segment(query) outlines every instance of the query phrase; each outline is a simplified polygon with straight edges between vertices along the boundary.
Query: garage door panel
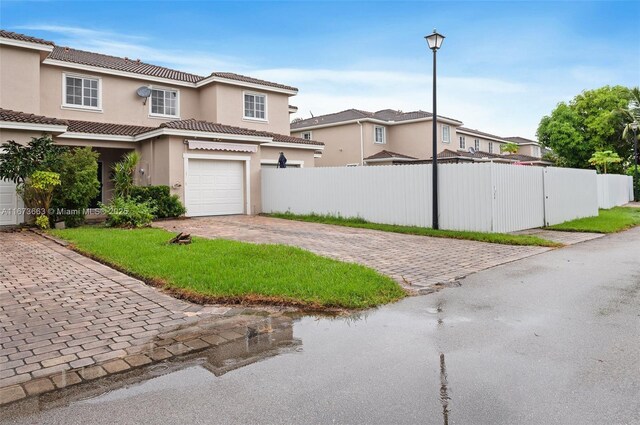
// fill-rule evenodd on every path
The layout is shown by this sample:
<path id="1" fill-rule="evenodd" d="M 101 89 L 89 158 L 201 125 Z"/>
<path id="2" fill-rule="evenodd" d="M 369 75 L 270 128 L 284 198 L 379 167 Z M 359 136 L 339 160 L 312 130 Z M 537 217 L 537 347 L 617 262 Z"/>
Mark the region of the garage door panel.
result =
<path id="1" fill-rule="evenodd" d="M 198 159 L 189 159 L 188 164 L 186 189 L 188 214 L 192 216 L 203 215 L 243 214 L 245 205 L 244 174 L 244 161 L 233 161 Z"/>
<path id="2" fill-rule="evenodd" d="M 10 181 L 0 180 L 0 225 L 14 225 L 18 223 L 18 218 L 15 214 L 17 206 L 17 202 L 16 185 Z"/>

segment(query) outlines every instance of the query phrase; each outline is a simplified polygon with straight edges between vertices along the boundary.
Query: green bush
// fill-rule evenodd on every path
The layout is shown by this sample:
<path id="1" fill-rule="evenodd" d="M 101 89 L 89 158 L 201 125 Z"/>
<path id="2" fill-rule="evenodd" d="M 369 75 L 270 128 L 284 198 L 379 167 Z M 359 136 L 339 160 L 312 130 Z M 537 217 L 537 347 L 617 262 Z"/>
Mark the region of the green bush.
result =
<path id="1" fill-rule="evenodd" d="M 186 211 L 179 198 L 177 195 L 171 195 L 169 186 L 136 186 L 132 187 L 130 193 L 131 199 L 140 202 L 145 202 L 155 207 L 154 218 L 162 218 L 177 217 L 183 215 Z"/>
<path id="2" fill-rule="evenodd" d="M 49 219 L 46 215 L 40 215 L 35 219 L 35 223 L 38 228 L 45 230 L 43 229 L 48 229 L 50 228 L 50 224 Z"/>
<path id="3" fill-rule="evenodd" d="M 114 197 L 108 205 L 101 203 L 99 205 L 103 212 L 107 216 L 106 225 L 112 227 L 144 227 L 150 225 L 153 218 L 155 207 L 145 202 L 141 202 L 131 199 L 127 199 L 120 197 Z"/>
<path id="4" fill-rule="evenodd" d="M 100 184 L 97 177 L 97 161 L 99 154 L 88 147 L 75 149 L 69 149 L 62 153 L 54 170 L 61 175 L 61 185 L 55 189 L 52 205 L 55 221 L 63 219 L 67 227 L 75 227 L 83 223 L 85 218 L 85 213 L 91 202 L 99 193 Z"/>

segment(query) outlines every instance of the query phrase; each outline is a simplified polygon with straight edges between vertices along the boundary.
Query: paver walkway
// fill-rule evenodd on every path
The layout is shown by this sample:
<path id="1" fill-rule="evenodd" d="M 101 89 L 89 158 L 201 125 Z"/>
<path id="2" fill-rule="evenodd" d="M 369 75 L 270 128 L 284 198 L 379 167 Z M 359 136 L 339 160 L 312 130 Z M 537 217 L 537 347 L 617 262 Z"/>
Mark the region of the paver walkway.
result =
<path id="1" fill-rule="evenodd" d="M 538 237 L 567 245 L 571 245 L 599 238 L 606 235 L 598 233 L 578 232 L 560 231 L 537 228 L 535 229 L 530 229 L 521 231 L 513 232 L 513 234 L 527 235 L 538 236 Z"/>
<path id="2" fill-rule="evenodd" d="M 501 245 L 471 241 L 408 235 L 365 229 L 361 229 L 256 216 L 226 216 L 155 222 L 155 226 L 176 232 L 183 231 L 199 236 L 210 238 L 221 238 L 258 243 L 286 244 L 303 248 L 318 254 L 345 261 L 363 264 L 391 277 L 404 286 L 423 293 L 431 291 L 434 284 L 441 284 L 501 264 L 520 259 L 549 250 L 543 247 Z"/>
<path id="3" fill-rule="evenodd" d="M 202 323 L 207 322 L 210 329 L 225 321 L 223 328 L 208 332 L 217 334 L 210 341 L 225 341 L 224 331 L 233 325 L 245 325 L 253 319 L 246 317 L 226 317 L 240 311 L 228 307 L 196 305 L 173 298 L 137 280 L 96 262 L 31 232 L 0 232 L 0 404 L 51 390 L 86 380 L 95 378 L 211 345 L 200 340 L 189 344 L 203 332 Z M 183 340 L 188 346 L 181 344 L 166 347 L 162 354 L 154 357 L 155 348 Z M 187 338 L 177 338 L 180 329 L 190 333 Z"/>

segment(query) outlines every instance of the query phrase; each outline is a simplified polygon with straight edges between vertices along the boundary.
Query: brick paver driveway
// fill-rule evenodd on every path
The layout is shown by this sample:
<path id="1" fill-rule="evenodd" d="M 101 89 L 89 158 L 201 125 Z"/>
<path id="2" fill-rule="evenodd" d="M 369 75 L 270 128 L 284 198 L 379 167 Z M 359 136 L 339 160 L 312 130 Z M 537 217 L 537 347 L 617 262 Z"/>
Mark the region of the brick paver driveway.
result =
<path id="1" fill-rule="evenodd" d="M 372 230 L 294 221 L 258 216 L 225 216 L 156 222 L 155 226 L 176 232 L 181 231 L 208 238 L 221 238 L 260 243 L 271 243 L 297 246 L 322 255 L 345 261 L 363 264 L 391 277 L 405 286 L 421 292 L 429 292 L 434 284 L 449 282 L 463 276 L 504 263 L 520 259 L 550 250 L 542 247 L 514 246 L 450 239 L 398 234 Z"/>
<path id="2" fill-rule="evenodd" d="M 226 317 L 237 311 L 227 307 L 194 305 L 171 297 L 154 288 L 83 256 L 31 232 L 0 232 L 0 405 L 17 399 L 74 384 L 208 346 L 214 342 L 222 341 L 229 335 L 220 333 L 229 325 L 247 324 L 251 319 L 246 316 Z M 204 342 L 199 338 L 216 332 L 225 338 L 214 336 Z M 180 330 L 191 334 L 184 338 Z M 192 335 L 196 327 L 199 335 Z M 157 347 L 161 345 L 165 346 L 160 352 Z"/>

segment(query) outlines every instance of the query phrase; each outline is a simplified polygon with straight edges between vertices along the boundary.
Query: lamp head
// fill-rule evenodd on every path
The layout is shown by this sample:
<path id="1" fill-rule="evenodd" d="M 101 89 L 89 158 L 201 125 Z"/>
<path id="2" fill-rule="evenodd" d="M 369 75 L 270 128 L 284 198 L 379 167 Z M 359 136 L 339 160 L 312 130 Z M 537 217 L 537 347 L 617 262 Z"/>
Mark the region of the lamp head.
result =
<path id="1" fill-rule="evenodd" d="M 445 37 L 437 32 L 435 28 L 433 32 L 433 33 L 429 35 L 425 36 L 425 38 L 427 41 L 428 45 L 430 49 L 435 51 L 439 49 L 440 48 Z"/>

